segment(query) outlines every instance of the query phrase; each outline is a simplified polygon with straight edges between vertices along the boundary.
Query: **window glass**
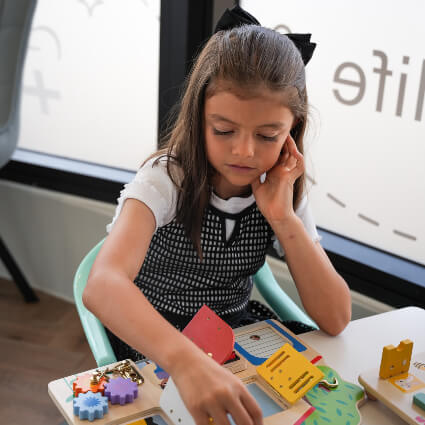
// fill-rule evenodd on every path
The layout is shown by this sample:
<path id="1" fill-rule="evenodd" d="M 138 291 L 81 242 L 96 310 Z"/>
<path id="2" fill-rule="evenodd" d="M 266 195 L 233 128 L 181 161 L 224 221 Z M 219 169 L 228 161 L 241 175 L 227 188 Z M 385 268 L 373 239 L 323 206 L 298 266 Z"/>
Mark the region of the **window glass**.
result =
<path id="1" fill-rule="evenodd" d="M 391 2 L 391 7 L 383 7 L 383 3 L 362 0 L 338 2 L 327 0 L 258 1 L 244 0 L 239 3 L 264 25 L 283 32 L 312 33 L 312 41 L 318 42 L 315 54 L 306 69 L 311 115 L 310 129 L 307 139 L 307 169 L 312 205 L 317 224 L 328 230 L 425 265 L 425 227 L 423 222 L 425 215 L 425 112 L 424 108 L 425 80 L 425 57 L 423 48 L 425 4 L 422 0 L 407 0 L 403 2 Z"/>
<path id="2" fill-rule="evenodd" d="M 24 72 L 21 113 L 21 129 L 18 147 L 26 149 L 128 170 L 136 170 L 146 156 L 155 150 L 157 145 L 157 121 L 158 97 L 160 1 L 153 0 L 97 1 L 76 0 L 62 1 L 39 0 L 34 18 Z"/>

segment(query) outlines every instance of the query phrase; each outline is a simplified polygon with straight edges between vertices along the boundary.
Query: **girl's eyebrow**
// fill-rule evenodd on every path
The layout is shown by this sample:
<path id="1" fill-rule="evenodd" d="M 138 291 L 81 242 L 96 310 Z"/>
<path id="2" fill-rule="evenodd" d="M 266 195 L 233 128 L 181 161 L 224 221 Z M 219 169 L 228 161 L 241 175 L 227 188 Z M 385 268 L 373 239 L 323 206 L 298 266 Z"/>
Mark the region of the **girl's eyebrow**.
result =
<path id="1" fill-rule="evenodd" d="M 239 125 L 239 124 L 229 119 L 218 114 L 209 114 L 208 117 L 216 121 L 222 121 L 235 125 Z M 269 123 L 258 126 L 258 128 L 262 128 L 266 127 L 274 129 L 280 129 L 286 127 L 285 123 L 279 121 L 277 122 Z"/>
<path id="2" fill-rule="evenodd" d="M 282 122 L 273 122 L 275 123 L 270 123 L 259 126 L 259 128 L 263 128 L 266 127 L 278 130 L 279 129 L 281 129 L 285 127 L 285 124 Z"/>
<path id="3" fill-rule="evenodd" d="M 207 116 L 215 121 L 223 121 L 231 124 L 238 125 L 240 125 L 233 121 L 218 114 L 210 114 Z"/>

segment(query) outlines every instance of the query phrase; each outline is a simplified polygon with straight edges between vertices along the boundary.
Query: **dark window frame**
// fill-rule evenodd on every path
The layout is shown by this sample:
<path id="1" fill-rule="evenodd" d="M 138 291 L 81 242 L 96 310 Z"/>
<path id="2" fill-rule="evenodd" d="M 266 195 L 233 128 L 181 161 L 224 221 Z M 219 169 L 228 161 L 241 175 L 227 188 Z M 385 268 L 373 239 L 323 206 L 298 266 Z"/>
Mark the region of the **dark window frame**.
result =
<path id="1" fill-rule="evenodd" d="M 396 307 L 415 305 L 425 308 L 425 270 L 424 266 L 320 228 L 322 244 L 335 267 L 346 280 L 351 289 Z M 158 134 L 164 130 L 170 108 L 177 102 L 181 94 L 182 86 L 195 56 L 199 48 L 211 34 L 213 25 L 213 16 L 217 16 L 217 9 L 231 6 L 232 0 L 178 0 L 161 0 L 161 7 L 159 93 L 158 116 Z M 134 172 L 29 151 L 18 148 L 11 161 L 0 170 L 0 179 L 7 180 L 115 204 L 123 184 L 130 180 Z M 399 263 L 397 271 L 387 265 L 395 261 Z M 274 250 L 268 253 L 278 259 Z M 374 262 L 369 261 L 372 256 Z"/>

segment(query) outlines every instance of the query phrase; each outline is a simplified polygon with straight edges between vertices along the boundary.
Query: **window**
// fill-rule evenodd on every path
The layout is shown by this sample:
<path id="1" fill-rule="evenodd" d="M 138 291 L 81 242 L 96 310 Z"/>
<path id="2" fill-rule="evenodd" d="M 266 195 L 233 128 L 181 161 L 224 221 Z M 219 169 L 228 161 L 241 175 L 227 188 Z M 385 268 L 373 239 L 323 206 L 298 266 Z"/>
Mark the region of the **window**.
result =
<path id="1" fill-rule="evenodd" d="M 425 125 L 424 97 L 425 91 L 425 62 L 421 41 L 425 35 L 422 19 L 425 11 L 425 4 L 419 0 L 391 4 L 391 8 L 383 8 L 377 3 L 352 1 L 339 3 L 329 0 L 317 2 L 307 0 L 283 2 L 272 0 L 265 5 L 254 0 L 242 0 L 240 5 L 251 13 L 264 25 L 285 33 L 312 33 L 312 41 L 317 43 L 316 52 L 306 69 L 309 101 L 312 106 L 310 128 L 306 138 L 306 158 L 309 195 L 319 232 L 323 236 L 322 243 L 334 265 L 353 289 L 394 306 L 411 305 L 424 305 L 425 293 L 425 259 L 423 218 L 425 214 L 425 170 L 423 166 Z M 393 22 L 399 23 L 394 31 Z"/>
<path id="2" fill-rule="evenodd" d="M 425 251 L 421 248 L 425 235 L 422 219 L 425 215 L 424 128 L 425 59 L 419 54 L 424 33 L 419 21 L 425 11 L 425 5 L 417 0 L 383 9 L 369 2 L 367 16 L 359 2 L 350 1 L 341 6 L 328 0 L 319 3 L 303 0 L 282 3 L 276 0 L 267 3 L 250 0 L 242 0 L 241 5 L 267 26 L 286 32 L 311 32 L 319 48 L 306 69 L 310 102 L 313 106 L 311 133 L 307 135 L 307 168 L 310 196 L 323 245 L 335 266 L 352 288 L 387 303 L 397 306 L 412 304 L 425 306 Z M 208 38 L 216 21 L 225 8 L 233 5 L 233 0 L 134 0 L 101 2 L 87 1 L 57 2 L 39 0 L 31 34 L 23 84 L 19 148 L 11 162 L 0 170 L 0 177 L 114 203 L 124 182 L 128 182 L 143 160 L 157 148 L 158 127 L 164 123 L 168 110 L 179 98 L 182 83 L 200 44 Z M 408 31 L 403 29 L 404 22 L 409 22 Z M 398 22 L 397 31 L 393 31 L 393 22 Z"/>
<path id="3" fill-rule="evenodd" d="M 46 0 L 39 0 L 34 18 L 24 72 L 23 83 L 19 148 L 60 157 L 116 168 L 135 171 L 146 156 L 157 149 L 160 2 L 156 0 L 136 0 L 104 2 L 73 1 L 69 2 L 53 2 Z"/>
<path id="4" fill-rule="evenodd" d="M 306 68 L 309 99 L 312 109 L 311 131 L 308 136 L 307 164 L 311 198 L 317 223 L 322 228 L 421 264 L 425 266 L 425 253 L 423 242 L 425 238 L 425 169 L 422 162 L 425 157 L 425 115 L 424 104 L 425 82 L 425 60 L 422 43 L 425 33 L 422 18 L 425 12 L 425 4 L 418 0 L 409 0 L 403 3 L 392 3 L 390 8 L 383 8 L 377 3 L 367 3 L 368 14 L 364 13 L 365 5 L 354 1 L 339 4 L 329 0 L 314 2 L 308 0 L 287 2 L 270 1 L 266 8 L 261 2 L 245 0 L 240 3 L 264 25 L 286 32 L 312 33 L 312 41 L 317 42 L 316 53 Z M 394 22 L 398 23 L 397 31 L 391 28 Z"/>
<path id="5" fill-rule="evenodd" d="M 220 0 L 219 11 L 213 12 L 213 1 L 183 0 L 133 0 L 105 2 L 73 1 L 66 4 L 39 0 L 33 22 L 23 80 L 21 115 L 21 130 L 18 148 L 9 163 L 0 170 L 0 178 L 114 203 L 123 184 L 129 181 L 145 158 L 158 148 L 158 128 L 164 129 L 170 108 L 178 101 L 184 80 L 196 51 L 211 33 L 213 15 L 221 14 L 222 9 L 233 4 L 232 0 Z"/>

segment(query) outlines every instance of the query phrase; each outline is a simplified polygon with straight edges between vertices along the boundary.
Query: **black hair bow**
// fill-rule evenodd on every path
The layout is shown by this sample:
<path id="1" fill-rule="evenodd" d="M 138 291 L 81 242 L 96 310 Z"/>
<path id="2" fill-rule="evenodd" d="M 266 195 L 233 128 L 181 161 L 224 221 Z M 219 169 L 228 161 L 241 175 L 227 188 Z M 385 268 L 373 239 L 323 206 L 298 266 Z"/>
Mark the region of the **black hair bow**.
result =
<path id="1" fill-rule="evenodd" d="M 217 23 L 214 32 L 215 33 L 222 30 L 227 30 L 244 25 L 261 25 L 257 19 L 237 5 L 231 9 L 227 9 Z M 307 65 L 311 58 L 317 43 L 310 42 L 311 34 L 295 34 L 291 33 L 289 34 L 285 34 L 295 45 L 301 54 L 304 65 Z"/>
<path id="2" fill-rule="evenodd" d="M 304 65 L 307 65 L 311 58 L 316 47 L 316 43 L 310 42 L 311 34 L 303 34 L 289 33 L 285 34 L 295 45 L 301 54 Z"/>
<path id="3" fill-rule="evenodd" d="M 227 8 L 217 23 L 214 32 L 215 33 L 222 30 L 229 30 L 233 28 L 241 26 L 245 24 L 248 25 L 261 25 L 257 19 L 250 14 L 244 10 L 238 5 L 235 5 L 231 10 Z"/>

